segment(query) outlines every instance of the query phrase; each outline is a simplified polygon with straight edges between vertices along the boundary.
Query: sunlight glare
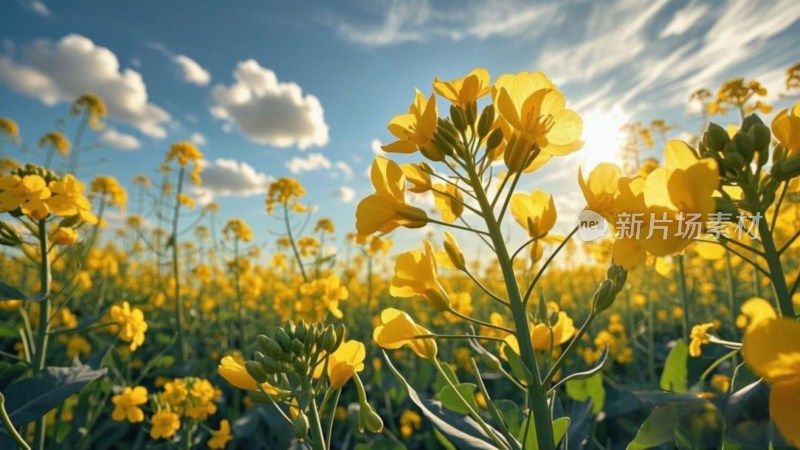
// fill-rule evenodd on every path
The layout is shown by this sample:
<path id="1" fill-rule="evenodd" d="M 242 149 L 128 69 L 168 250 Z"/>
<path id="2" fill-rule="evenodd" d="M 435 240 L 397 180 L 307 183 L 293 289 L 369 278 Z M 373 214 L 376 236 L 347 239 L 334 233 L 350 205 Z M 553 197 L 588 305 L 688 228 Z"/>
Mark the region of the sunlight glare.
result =
<path id="1" fill-rule="evenodd" d="M 608 162 L 621 164 L 621 150 L 624 143 L 624 137 L 620 130 L 622 126 L 629 122 L 629 117 L 620 106 L 616 105 L 609 110 L 594 109 L 581 115 L 583 119 L 583 130 L 582 139 L 586 142 L 579 152 L 581 166 L 585 174 L 601 162 Z"/>

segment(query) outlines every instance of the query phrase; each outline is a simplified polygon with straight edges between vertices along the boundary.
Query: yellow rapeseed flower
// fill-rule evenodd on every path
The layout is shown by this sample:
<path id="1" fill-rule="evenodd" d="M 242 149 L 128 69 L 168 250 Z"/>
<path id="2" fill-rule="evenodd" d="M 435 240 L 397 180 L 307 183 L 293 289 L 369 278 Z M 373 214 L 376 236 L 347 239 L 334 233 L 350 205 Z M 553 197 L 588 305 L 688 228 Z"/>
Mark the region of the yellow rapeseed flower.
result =
<path id="1" fill-rule="evenodd" d="M 422 209 L 407 205 L 405 197 L 405 177 L 402 170 L 398 164 L 388 159 L 378 156 L 374 161 L 371 170 L 371 179 L 376 192 L 365 198 L 358 204 L 356 212 L 356 227 L 359 235 L 362 239 L 374 233 L 386 234 L 401 226 L 409 228 L 419 228 L 425 226 L 427 222 L 427 215 Z"/>
<path id="2" fill-rule="evenodd" d="M 489 72 L 484 68 L 476 68 L 469 72 L 466 76 L 449 81 L 443 81 L 436 77 L 433 83 L 434 91 L 441 96 L 463 109 L 480 98 L 486 95 L 491 91 L 490 78 Z"/>
<path id="3" fill-rule="evenodd" d="M 431 338 L 415 339 L 416 336 L 431 335 L 430 331 L 423 327 L 416 324 L 412 318 L 404 312 L 393 308 L 385 308 L 380 316 L 380 320 L 381 324 L 376 327 L 373 333 L 373 339 L 382 348 L 394 350 L 406 345 L 421 358 L 431 359 L 436 357 L 438 348 L 435 340 Z"/>
<path id="4" fill-rule="evenodd" d="M 522 72 L 518 74 L 508 74 L 500 76 L 496 81 L 492 90 L 492 96 L 497 112 L 511 128 L 520 140 L 535 146 L 546 154 L 556 156 L 566 155 L 581 148 L 583 143 L 580 139 L 583 127 L 581 118 L 576 112 L 565 108 L 565 98 L 553 83 L 541 72 Z"/>
<path id="5" fill-rule="evenodd" d="M 402 253 L 396 258 L 394 278 L 392 278 L 389 292 L 393 296 L 403 298 L 419 296 L 427 300 L 432 307 L 439 311 L 445 311 L 450 310 L 450 302 L 447 295 L 438 280 L 436 258 L 432 245 L 426 240 L 424 244 L 424 251 L 413 251 Z"/>
<path id="6" fill-rule="evenodd" d="M 800 153 L 800 102 L 798 102 L 790 109 L 785 109 L 781 111 L 776 115 L 771 124 L 772 133 L 775 137 L 785 148 L 788 156 Z"/>
<path id="7" fill-rule="evenodd" d="M 127 301 L 123 301 L 121 306 L 117 305 L 111 306 L 110 313 L 111 320 L 116 321 L 120 329 L 119 336 L 122 341 L 130 343 L 130 350 L 134 351 L 145 342 L 145 333 L 148 329 L 148 325 L 145 320 L 142 310 L 138 308 L 131 308 Z"/>
<path id="8" fill-rule="evenodd" d="M 116 421 L 127 421 L 131 423 L 136 423 L 143 422 L 145 417 L 143 410 L 139 407 L 147 402 L 147 397 L 148 393 L 146 388 L 141 386 L 137 386 L 133 388 L 129 387 L 125 387 L 121 393 L 113 396 L 111 400 L 115 407 L 112 413 L 112 419 Z"/>
<path id="9" fill-rule="evenodd" d="M 153 415 L 151 419 L 151 426 L 150 437 L 153 439 L 158 439 L 160 438 L 167 439 L 171 437 L 179 430 L 181 425 L 180 416 L 172 411 L 168 408 L 164 408 Z"/>
<path id="10" fill-rule="evenodd" d="M 207 444 L 209 448 L 214 450 L 223 449 L 227 446 L 227 443 L 233 439 L 231 432 L 230 422 L 226 419 L 222 419 L 220 423 L 220 429 L 215 431 L 211 431 L 212 437 L 208 440 Z"/>
<path id="11" fill-rule="evenodd" d="M 353 340 L 349 340 L 343 342 L 336 351 L 329 356 L 327 373 L 332 389 L 339 389 L 357 373 L 363 371 L 366 352 L 364 344 L 358 341 Z"/>
<path id="12" fill-rule="evenodd" d="M 431 143 L 438 124 L 438 114 L 435 96 L 432 94 L 427 100 L 420 90 L 416 90 L 414 100 L 411 105 L 408 113 L 395 116 L 388 124 L 388 129 L 398 140 L 390 144 L 382 146 L 383 151 L 394 153 L 413 153 L 417 150 L 421 150 L 428 156 L 432 151 L 434 155 L 439 153 L 432 149 Z"/>
<path id="13" fill-rule="evenodd" d="M 770 411 L 773 421 L 785 439 L 793 446 L 800 447 L 800 323 L 793 319 L 785 318 L 774 318 L 764 320 L 746 330 L 743 340 L 742 355 L 749 366 L 770 385 Z"/>
<path id="14" fill-rule="evenodd" d="M 714 324 L 710 322 L 693 326 L 690 336 L 689 353 L 692 357 L 699 357 L 702 353 L 702 345 L 710 343 L 710 338 L 707 334 L 709 330 L 713 328 Z"/>

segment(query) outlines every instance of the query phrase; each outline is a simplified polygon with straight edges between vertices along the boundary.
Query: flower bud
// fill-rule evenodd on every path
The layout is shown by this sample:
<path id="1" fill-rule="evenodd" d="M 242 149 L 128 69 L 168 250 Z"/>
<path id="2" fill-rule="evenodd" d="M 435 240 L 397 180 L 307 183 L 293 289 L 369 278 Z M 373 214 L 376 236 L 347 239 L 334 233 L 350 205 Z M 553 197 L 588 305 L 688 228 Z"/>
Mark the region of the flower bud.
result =
<path id="1" fill-rule="evenodd" d="M 491 127 L 494 122 L 495 116 L 495 111 L 493 105 L 488 105 L 483 110 L 479 119 L 478 124 L 477 130 L 479 138 L 484 138 L 490 131 Z"/>
<path id="2" fill-rule="evenodd" d="M 325 330 L 320 340 L 319 345 L 325 352 L 331 353 L 336 350 L 336 344 L 337 340 L 335 331 L 333 326 L 329 325 Z"/>
<path id="3" fill-rule="evenodd" d="M 444 247 L 447 254 L 452 264 L 459 270 L 464 271 L 466 270 L 465 259 L 457 243 L 454 238 L 449 232 L 445 232 L 445 236 Z"/>
<path id="4" fill-rule="evenodd" d="M 245 367 L 247 371 L 259 384 L 268 381 L 268 376 L 262 367 L 261 364 L 255 361 L 245 361 Z"/>
<path id="5" fill-rule="evenodd" d="M 302 342 L 297 338 L 296 338 L 292 340 L 291 345 L 291 349 L 292 353 L 296 356 L 302 355 L 304 352 L 304 347 L 303 342 Z"/>
<path id="6" fill-rule="evenodd" d="M 477 103 L 473 101 L 466 105 L 465 114 L 466 120 L 468 126 L 474 126 L 476 120 L 477 108 Z"/>
<path id="7" fill-rule="evenodd" d="M 467 119 L 465 114 L 462 109 L 455 105 L 451 105 L 450 110 L 450 118 L 454 126 L 457 130 L 462 132 L 466 130 L 467 124 Z"/>
<path id="8" fill-rule="evenodd" d="M 284 359 L 285 353 L 277 341 L 270 339 L 267 343 L 265 350 L 265 354 L 269 355 L 277 360 Z"/>
<path id="9" fill-rule="evenodd" d="M 344 325 L 343 324 L 339 324 L 335 329 L 336 341 L 334 348 L 337 349 L 342 343 L 346 337 L 347 331 Z"/>
<path id="10" fill-rule="evenodd" d="M 746 164 L 752 161 L 756 150 L 754 142 L 752 138 L 745 134 L 740 132 L 734 136 L 733 141 L 735 144 L 737 150 L 743 157 L 746 162 Z"/>
<path id="11" fill-rule="evenodd" d="M 366 429 L 371 432 L 375 433 L 379 433 L 383 431 L 384 425 L 379 415 L 370 407 L 364 414 L 364 424 Z"/>
<path id="12" fill-rule="evenodd" d="M 800 175 L 800 154 L 794 155 L 788 158 L 780 165 L 780 169 L 781 179 L 788 180 L 795 177 Z"/>
<path id="13" fill-rule="evenodd" d="M 274 334 L 273 339 L 280 345 L 284 352 L 289 352 L 291 344 L 291 339 L 283 328 L 278 328 Z"/>
<path id="14" fill-rule="evenodd" d="M 22 241 L 22 237 L 16 229 L 4 222 L 0 221 L 0 245 L 9 246 L 17 246 L 21 245 Z"/>
<path id="15" fill-rule="evenodd" d="M 263 352 L 268 352 L 267 348 L 268 344 L 271 340 L 268 336 L 262 334 L 257 336 L 257 342 L 259 346 Z"/>
<path id="16" fill-rule="evenodd" d="M 501 128 L 497 128 L 490 133 L 487 139 L 486 144 L 486 151 L 489 152 L 497 147 L 501 144 L 504 137 Z"/>
<path id="17" fill-rule="evenodd" d="M 730 138 L 726 130 L 716 124 L 710 123 L 703 137 L 703 141 L 706 147 L 715 152 L 722 152 L 726 144 L 730 142 Z"/>
<path id="18" fill-rule="evenodd" d="M 771 140 L 771 133 L 769 127 L 762 124 L 756 124 L 748 130 L 747 134 L 752 140 L 754 144 L 756 151 L 760 152 L 764 152 L 768 151 Z"/>
<path id="19" fill-rule="evenodd" d="M 604 280 L 593 296 L 593 309 L 595 313 L 601 313 L 611 307 L 616 297 L 613 292 L 613 286 L 611 280 Z"/>
<path id="20" fill-rule="evenodd" d="M 425 293 L 425 297 L 429 302 L 430 305 L 436 310 L 441 312 L 448 311 L 451 309 L 450 301 L 446 293 L 442 291 L 441 287 L 436 287 L 438 288 L 428 289 Z"/>
<path id="21" fill-rule="evenodd" d="M 295 437 L 299 439 L 305 439 L 309 429 L 309 422 L 307 417 L 304 412 L 300 411 L 295 419 L 294 418 L 293 426 Z"/>
<path id="22" fill-rule="evenodd" d="M 301 341 L 301 342 L 304 341 L 307 334 L 308 329 L 307 325 L 303 319 L 296 327 L 295 330 L 294 335 L 294 339 Z"/>

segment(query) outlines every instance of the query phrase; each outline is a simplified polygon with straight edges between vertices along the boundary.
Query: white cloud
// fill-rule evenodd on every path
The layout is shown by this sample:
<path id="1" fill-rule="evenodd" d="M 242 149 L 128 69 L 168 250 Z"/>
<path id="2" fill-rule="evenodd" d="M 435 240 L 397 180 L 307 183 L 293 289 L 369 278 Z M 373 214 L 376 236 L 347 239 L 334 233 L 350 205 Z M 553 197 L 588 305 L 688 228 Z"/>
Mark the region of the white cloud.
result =
<path id="1" fill-rule="evenodd" d="M 491 0 L 475 0 L 458 2 L 458 8 L 443 8 L 429 0 L 402 1 L 398 0 L 386 0 L 368 4 L 374 20 L 355 22 L 343 16 L 331 14 L 327 17 L 327 24 L 333 28 L 342 39 L 367 47 L 381 47 L 411 42 L 420 42 L 438 38 L 444 38 L 456 41 L 468 38 L 472 38 L 481 40 L 497 36 L 512 36 L 524 34 L 534 35 L 542 32 L 545 24 L 553 24 L 557 19 L 555 5 L 532 5 L 523 1 Z"/>
<path id="2" fill-rule="evenodd" d="M 384 155 L 387 153 L 383 151 L 382 147 L 382 143 L 377 139 L 373 139 L 370 146 L 372 151 L 375 155 Z"/>
<path id="3" fill-rule="evenodd" d="M 211 80 L 209 72 L 193 59 L 185 55 L 175 53 L 162 44 L 154 42 L 149 42 L 147 46 L 161 53 L 172 61 L 180 70 L 179 75 L 184 82 L 200 86 L 205 86 L 209 84 Z"/>
<path id="4" fill-rule="evenodd" d="M 209 84 L 211 80 L 210 73 L 194 60 L 184 55 L 176 55 L 173 60 L 181 69 L 183 80 L 190 84 L 194 84 L 198 86 L 205 86 Z"/>
<path id="5" fill-rule="evenodd" d="M 662 31 L 659 36 L 662 38 L 675 35 L 681 35 L 698 23 L 699 20 L 708 13 L 710 6 L 706 4 L 697 4 L 696 2 L 692 2 L 684 8 L 676 12 L 670 22 Z"/>
<path id="6" fill-rule="evenodd" d="M 340 201 L 344 203 L 349 203 L 353 201 L 355 197 L 355 191 L 351 188 L 344 186 L 332 191 L 332 196 L 336 198 Z"/>
<path id="7" fill-rule="evenodd" d="M 135 150 L 140 148 L 141 144 L 135 136 L 120 132 L 113 128 L 109 128 L 104 131 L 99 139 L 101 143 L 118 150 Z"/>
<path id="8" fill-rule="evenodd" d="M 230 124 L 235 124 L 252 140 L 258 143 L 282 147 L 296 146 L 302 150 L 312 146 L 325 146 L 329 141 L 329 128 L 324 118 L 324 111 L 318 98 L 309 94 L 304 95 L 300 86 L 292 82 L 280 82 L 274 72 L 261 66 L 254 60 L 250 59 L 239 63 L 234 73 L 235 83 L 229 86 L 217 85 L 212 90 L 214 105 L 211 109 L 212 114 Z"/>
<path id="9" fill-rule="evenodd" d="M 265 193 L 273 177 L 258 171 L 247 163 L 231 159 L 217 159 L 213 161 L 202 161 L 203 170 L 201 174 L 203 181 L 202 186 L 197 188 L 197 193 L 209 195 L 224 196 L 251 196 Z"/>
<path id="10" fill-rule="evenodd" d="M 51 17 L 52 13 L 44 2 L 37 0 L 29 0 L 22 3 L 28 9 L 40 16 L 45 17 Z"/>
<path id="11" fill-rule="evenodd" d="M 353 170 L 348 164 L 343 161 L 337 161 L 334 166 L 337 169 L 341 172 L 345 179 L 349 179 L 348 180 L 353 178 Z"/>
<path id="12" fill-rule="evenodd" d="M 110 116 L 129 124 L 148 136 L 160 139 L 166 137 L 167 133 L 163 125 L 171 120 L 170 114 L 148 101 L 147 88 L 140 74 L 132 69 L 121 70 L 118 58 L 111 50 L 96 45 L 88 38 L 73 33 L 56 42 L 44 39 L 35 41 L 23 47 L 22 56 L 18 61 L 9 56 L 0 56 L 0 82 L 14 90 L 36 98 L 49 106 L 62 102 L 71 102 L 81 95 L 90 92 L 100 96 L 106 104 Z"/>
<path id="13" fill-rule="evenodd" d="M 199 146 L 205 145 L 207 142 L 207 140 L 204 135 L 198 132 L 195 132 L 191 134 L 190 139 L 193 143 Z"/>
<path id="14" fill-rule="evenodd" d="M 311 153 L 305 158 L 299 157 L 295 157 L 286 162 L 286 166 L 292 173 L 296 174 L 313 171 L 321 169 L 331 169 L 331 164 L 330 160 L 320 153 Z"/>

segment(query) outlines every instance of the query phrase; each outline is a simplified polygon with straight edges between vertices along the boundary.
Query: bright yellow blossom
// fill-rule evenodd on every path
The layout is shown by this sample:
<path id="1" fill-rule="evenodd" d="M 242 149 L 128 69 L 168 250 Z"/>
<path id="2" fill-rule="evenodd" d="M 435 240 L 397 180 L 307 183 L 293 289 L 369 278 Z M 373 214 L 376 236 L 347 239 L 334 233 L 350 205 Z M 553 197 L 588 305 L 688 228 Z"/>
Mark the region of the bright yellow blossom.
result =
<path id="1" fill-rule="evenodd" d="M 438 77 L 434 78 L 433 87 L 435 92 L 459 107 L 463 108 L 489 93 L 491 89 L 490 82 L 490 73 L 484 68 L 476 68 L 469 72 L 466 76 L 449 81 L 442 81 Z"/>
<path id="2" fill-rule="evenodd" d="M 385 308 L 381 314 L 380 319 L 381 324 L 375 328 L 373 335 L 374 341 L 381 347 L 387 349 L 397 349 L 406 345 L 421 358 L 431 359 L 436 357 L 438 348 L 435 340 L 431 338 L 415 339 L 415 336 L 431 335 L 430 331 L 423 327 L 416 324 L 412 318 L 404 312 L 393 308 Z"/>
<path id="3" fill-rule="evenodd" d="M 131 423 L 136 423 L 143 422 L 145 417 L 143 410 L 139 407 L 147 402 L 147 389 L 141 386 L 137 386 L 133 388 L 129 387 L 125 387 L 121 393 L 113 396 L 112 403 L 116 406 L 112 412 L 112 419 L 116 421 L 127 421 Z"/>
<path id="4" fill-rule="evenodd" d="M 358 205 L 356 212 L 356 226 L 359 236 L 364 237 L 375 233 L 386 234 L 401 226 L 409 228 L 419 228 L 425 226 L 427 222 L 427 215 L 422 209 L 407 205 L 405 198 L 405 177 L 401 168 L 397 163 L 382 157 L 378 157 L 374 160 L 371 170 L 371 179 L 376 192 L 362 200 Z"/>
<path id="5" fill-rule="evenodd" d="M 160 438 L 167 439 L 171 437 L 179 430 L 181 425 L 180 416 L 172 411 L 168 408 L 165 408 L 155 413 L 151 419 L 151 425 L 150 437 L 153 439 L 158 439 Z"/>
<path id="6" fill-rule="evenodd" d="M 447 295 L 438 280 L 436 259 L 432 245 L 428 241 L 424 241 L 424 251 L 412 251 L 401 254 L 396 258 L 394 276 L 391 281 L 390 294 L 395 297 L 406 298 L 419 296 L 425 299 L 438 311 L 446 311 L 450 309 L 450 303 Z"/>
<path id="7" fill-rule="evenodd" d="M 212 437 L 208 440 L 207 444 L 209 448 L 214 450 L 223 449 L 227 446 L 228 442 L 232 440 L 231 429 L 229 421 L 227 419 L 223 419 L 220 423 L 220 429 L 216 431 L 211 431 Z"/>
<path id="8" fill-rule="evenodd" d="M 785 318 L 765 319 L 747 330 L 743 339 L 742 355 L 749 366 L 770 385 L 770 411 L 773 421 L 785 439 L 793 446 L 800 447 L 800 323 L 793 319 Z"/>
<path id="9" fill-rule="evenodd" d="M 145 333 L 148 329 L 148 325 L 145 320 L 142 310 L 138 308 L 131 308 L 127 301 L 123 301 L 121 306 L 117 305 L 111 306 L 110 313 L 111 320 L 116 321 L 120 329 L 119 336 L 121 340 L 130 343 L 130 350 L 134 351 L 145 342 Z"/>

